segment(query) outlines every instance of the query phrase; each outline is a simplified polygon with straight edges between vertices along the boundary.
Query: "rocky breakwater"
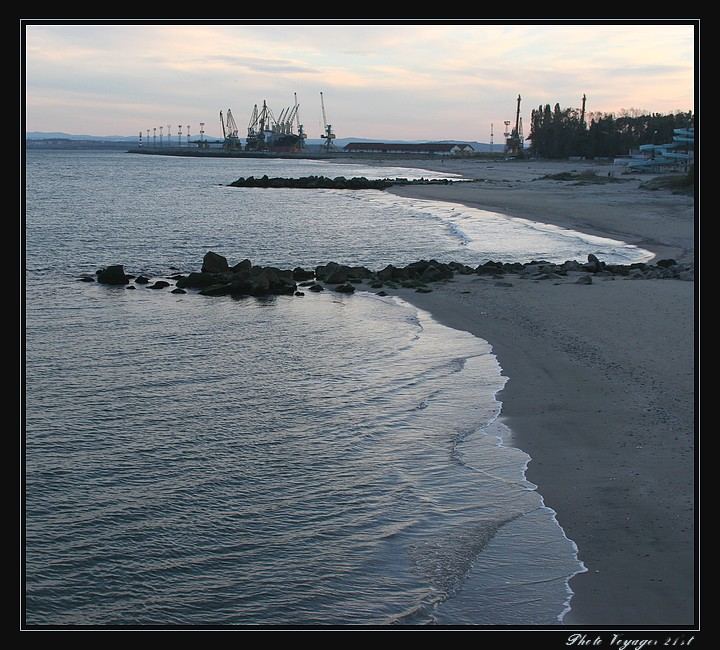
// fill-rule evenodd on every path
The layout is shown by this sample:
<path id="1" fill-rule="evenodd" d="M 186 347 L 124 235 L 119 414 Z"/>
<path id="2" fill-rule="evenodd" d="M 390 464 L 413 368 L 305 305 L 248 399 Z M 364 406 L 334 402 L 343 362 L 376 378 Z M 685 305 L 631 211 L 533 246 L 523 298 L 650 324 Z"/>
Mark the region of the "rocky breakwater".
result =
<path id="1" fill-rule="evenodd" d="M 177 284 L 171 293 L 185 293 L 185 289 L 198 289 L 199 294 L 207 296 L 234 296 L 305 295 L 298 287 L 317 293 L 327 288 L 340 293 L 353 294 L 359 284 L 371 289 L 413 288 L 418 292 L 433 291 L 429 284 L 451 281 L 455 275 L 480 276 L 488 280 L 495 280 L 498 287 L 512 287 L 514 281 L 552 281 L 556 284 L 572 283 L 590 285 L 595 280 L 672 279 L 694 281 L 694 267 L 690 264 L 680 264 L 671 259 L 658 260 L 655 264 L 637 263 L 626 265 L 607 264 L 591 254 L 584 264 L 573 259 L 560 264 L 541 260 L 527 263 L 488 261 L 475 267 L 456 262 L 440 262 L 436 260 L 422 260 L 402 266 L 388 265 L 376 272 L 364 266 L 350 266 L 332 262 L 317 266 L 312 270 L 299 267 L 285 270 L 270 266 L 254 266 L 248 258 L 230 267 L 226 257 L 211 251 L 204 255 L 201 271 L 167 276 Z M 135 284 L 152 289 L 163 289 L 173 286 L 162 278 L 151 284 L 149 278 L 142 275 L 136 276 L 126 274 L 122 265 L 113 265 L 97 271 L 96 277 L 99 284 L 126 285 L 135 277 Z M 81 281 L 93 281 L 92 276 L 80 276 Z"/>
<path id="2" fill-rule="evenodd" d="M 449 179 L 405 179 L 401 178 L 391 179 L 378 179 L 372 180 L 365 177 L 354 177 L 349 179 L 343 176 L 332 178 L 321 176 L 313 176 L 294 178 L 269 177 L 265 175 L 258 178 L 252 176 L 245 178 L 240 178 L 228 185 L 233 187 L 256 188 L 286 188 L 319 189 L 364 190 L 368 189 L 383 190 L 395 185 L 415 185 L 440 184 L 445 185 L 456 182 Z"/>
<path id="3" fill-rule="evenodd" d="M 234 295 L 238 296 L 293 295 L 297 289 L 296 278 L 292 270 L 282 270 L 275 267 L 253 266 L 250 260 L 246 259 L 230 267 L 226 258 L 214 252 L 208 252 L 204 257 L 201 271 L 177 278 L 176 286 L 181 289 L 189 288 L 198 289 L 201 295 L 211 296 Z M 297 277 L 305 277 L 300 273 Z"/>

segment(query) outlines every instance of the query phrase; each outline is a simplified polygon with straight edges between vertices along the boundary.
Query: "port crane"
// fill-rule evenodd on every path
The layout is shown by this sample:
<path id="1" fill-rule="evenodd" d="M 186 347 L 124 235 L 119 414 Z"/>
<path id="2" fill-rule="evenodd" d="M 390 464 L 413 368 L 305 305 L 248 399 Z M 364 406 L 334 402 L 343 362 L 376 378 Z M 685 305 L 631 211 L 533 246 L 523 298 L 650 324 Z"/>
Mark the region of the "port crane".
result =
<path id="1" fill-rule="evenodd" d="M 224 119 L 222 111 L 220 111 L 220 118 L 224 140 L 224 147 L 230 149 L 237 149 L 242 148 L 238 136 L 238 128 L 233 116 L 230 108 L 228 108 L 226 117 Z"/>
<path id="2" fill-rule="evenodd" d="M 303 146 L 304 133 L 296 135 L 293 131 L 293 126 L 296 121 L 302 131 L 298 116 L 299 105 L 295 94 L 295 104 L 282 109 L 277 118 L 264 99 L 261 109 L 255 103 L 248 125 L 248 133 L 245 150 L 255 150 L 259 151 L 272 150 L 294 151 Z"/>
<path id="3" fill-rule="evenodd" d="M 522 119 L 520 115 L 521 96 L 518 95 L 517 100 L 517 104 L 515 126 L 509 134 L 507 130 L 510 124 L 510 121 L 505 121 L 506 130 L 505 134 L 506 140 L 505 153 L 511 155 L 520 155 L 523 148 L 524 142 L 522 124 Z"/>
<path id="4" fill-rule="evenodd" d="M 303 126 L 300 122 L 299 115 L 299 105 L 297 102 L 297 95 L 298 94 L 294 93 L 294 97 L 295 109 L 294 113 L 296 121 L 298 136 L 300 139 L 300 148 L 303 150 L 306 136 L 304 132 Z"/>
<path id="5" fill-rule="evenodd" d="M 325 132 L 321 136 L 322 139 L 326 141 L 325 146 L 326 151 L 330 151 L 332 147 L 332 142 L 336 136 L 332 131 L 332 127 L 327 121 L 325 108 L 324 103 L 323 92 L 321 91 L 320 93 L 323 121 Z"/>

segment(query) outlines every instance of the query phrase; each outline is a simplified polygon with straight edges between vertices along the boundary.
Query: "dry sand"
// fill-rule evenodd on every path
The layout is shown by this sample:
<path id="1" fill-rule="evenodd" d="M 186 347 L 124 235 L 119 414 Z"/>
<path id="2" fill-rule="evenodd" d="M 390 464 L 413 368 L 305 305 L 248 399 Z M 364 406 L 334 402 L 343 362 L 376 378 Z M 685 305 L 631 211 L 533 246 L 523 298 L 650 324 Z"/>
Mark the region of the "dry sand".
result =
<path id="1" fill-rule="evenodd" d="M 512 287 L 498 286 L 493 278 L 462 275 L 424 295 L 406 289 L 391 292 L 428 311 L 443 324 L 470 332 L 490 342 L 509 381 L 498 397 L 503 403 L 503 418 L 513 431 L 515 444 L 532 456 L 527 478 L 533 481 L 570 539 L 575 540 L 588 571 L 570 581 L 575 594 L 564 624 L 585 626 L 693 625 L 695 609 L 694 532 L 694 311 L 695 283 L 677 280 L 595 279 L 592 285 L 573 284 L 575 278 L 537 281 L 508 276 Z M 456 202 L 636 243 L 660 256 L 693 262 L 693 198 L 638 189 L 639 179 L 604 185 L 576 185 L 567 182 L 532 179 L 561 170 L 593 168 L 606 175 L 608 167 L 579 163 L 492 162 L 407 160 L 396 164 L 458 172 L 489 181 L 467 185 L 402 187 L 392 190 L 406 196 Z"/>

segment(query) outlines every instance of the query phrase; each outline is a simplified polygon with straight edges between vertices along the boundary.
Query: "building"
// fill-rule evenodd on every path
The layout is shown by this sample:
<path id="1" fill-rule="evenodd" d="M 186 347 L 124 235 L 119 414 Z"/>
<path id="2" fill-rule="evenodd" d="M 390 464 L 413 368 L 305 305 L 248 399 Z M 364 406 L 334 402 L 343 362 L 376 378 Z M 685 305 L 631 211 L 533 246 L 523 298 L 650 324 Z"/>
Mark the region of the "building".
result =
<path id="1" fill-rule="evenodd" d="M 364 142 L 360 143 L 349 143 L 344 147 L 344 151 L 348 153 L 400 154 L 422 154 L 426 155 L 430 154 L 442 156 L 465 155 L 475 152 L 472 146 L 468 144 L 446 143 L 421 143 L 417 144 L 405 143 L 387 143 Z"/>
<path id="2" fill-rule="evenodd" d="M 694 127 L 674 129 L 673 142 L 659 145 L 650 144 L 640 145 L 638 153 L 626 158 L 616 158 L 613 164 L 625 166 L 631 169 L 647 170 L 651 172 L 688 170 L 689 166 L 694 165 Z"/>

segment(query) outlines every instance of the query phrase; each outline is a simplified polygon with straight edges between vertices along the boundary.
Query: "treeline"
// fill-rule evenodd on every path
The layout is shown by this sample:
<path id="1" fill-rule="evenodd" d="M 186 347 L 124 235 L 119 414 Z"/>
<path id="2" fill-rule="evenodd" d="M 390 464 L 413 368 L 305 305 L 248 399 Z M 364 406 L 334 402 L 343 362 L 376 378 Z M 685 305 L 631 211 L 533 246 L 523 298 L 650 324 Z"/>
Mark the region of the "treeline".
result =
<path id="1" fill-rule="evenodd" d="M 545 158 L 566 158 L 570 156 L 597 157 L 611 157 L 625 154 L 643 144 L 663 144 L 672 142 L 673 130 L 679 128 L 687 128 L 695 125 L 692 112 L 668 114 L 653 113 L 641 114 L 637 110 L 623 111 L 617 116 L 611 113 L 592 113 L 582 116 L 580 109 L 572 108 L 561 109 L 559 103 L 552 109 L 548 104 L 532 111 L 531 118 L 530 150 L 533 155 Z"/>

